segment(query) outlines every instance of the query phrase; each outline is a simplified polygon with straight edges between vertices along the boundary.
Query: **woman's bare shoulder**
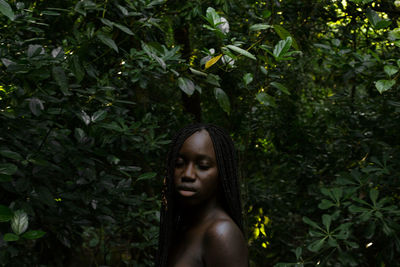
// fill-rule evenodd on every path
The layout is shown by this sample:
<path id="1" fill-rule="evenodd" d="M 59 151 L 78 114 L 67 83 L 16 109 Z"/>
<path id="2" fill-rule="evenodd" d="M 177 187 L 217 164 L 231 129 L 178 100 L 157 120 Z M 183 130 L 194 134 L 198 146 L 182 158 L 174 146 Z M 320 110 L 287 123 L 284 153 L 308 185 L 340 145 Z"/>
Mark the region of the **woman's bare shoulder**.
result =
<path id="1" fill-rule="evenodd" d="M 232 219 L 228 217 L 214 219 L 205 231 L 203 249 L 203 258 L 207 266 L 226 266 L 239 267 L 247 266 L 248 260 L 246 241 L 240 229 Z"/>

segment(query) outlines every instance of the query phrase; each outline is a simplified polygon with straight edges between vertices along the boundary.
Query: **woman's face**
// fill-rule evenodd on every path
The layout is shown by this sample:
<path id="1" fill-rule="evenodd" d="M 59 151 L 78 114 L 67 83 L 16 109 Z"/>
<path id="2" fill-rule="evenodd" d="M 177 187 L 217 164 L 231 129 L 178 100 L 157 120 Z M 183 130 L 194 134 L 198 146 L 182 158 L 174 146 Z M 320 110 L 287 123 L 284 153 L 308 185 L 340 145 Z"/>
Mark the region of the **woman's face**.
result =
<path id="1" fill-rule="evenodd" d="M 189 205 L 195 205 L 212 200 L 215 200 L 217 194 L 219 181 L 218 180 L 218 171 L 216 158 L 214 148 L 209 134 L 206 130 L 202 130 L 195 133 L 186 139 L 179 151 L 177 159 L 175 163 L 174 178 L 174 182 L 175 188 L 180 200 L 183 200 L 182 204 Z"/>

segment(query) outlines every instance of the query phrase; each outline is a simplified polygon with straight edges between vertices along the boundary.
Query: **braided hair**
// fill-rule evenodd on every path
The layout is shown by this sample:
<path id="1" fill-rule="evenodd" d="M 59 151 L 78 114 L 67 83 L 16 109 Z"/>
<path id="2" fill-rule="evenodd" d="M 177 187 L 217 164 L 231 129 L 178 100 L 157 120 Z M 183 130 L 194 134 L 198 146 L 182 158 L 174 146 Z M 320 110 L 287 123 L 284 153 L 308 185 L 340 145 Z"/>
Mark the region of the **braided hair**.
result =
<path id="1" fill-rule="evenodd" d="M 179 131 L 177 133 L 173 139 L 167 158 L 167 162 L 166 177 L 164 181 L 164 188 L 162 194 L 162 205 L 160 215 L 160 226 L 158 250 L 156 258 L 156 267 L 167 267 L 169 254 L 170 250 L 179 227 L 180 212 L 177 208 L 176 198 L 174 188 L 174 174 L 175 164 L 179 151 L 186 139 L 195 133 L 205 129 L 208 132 L 213 144 L 216 157 L 218 172 L 218 178 L 221 185 L 222 192 L 221 201 L 222 206 L 243 233 L 243 227 L 238 175 L 236 154 L 233 142 L 228 133 L 223 129 L 215 125 L 199 123 L 186 126 Z"/>

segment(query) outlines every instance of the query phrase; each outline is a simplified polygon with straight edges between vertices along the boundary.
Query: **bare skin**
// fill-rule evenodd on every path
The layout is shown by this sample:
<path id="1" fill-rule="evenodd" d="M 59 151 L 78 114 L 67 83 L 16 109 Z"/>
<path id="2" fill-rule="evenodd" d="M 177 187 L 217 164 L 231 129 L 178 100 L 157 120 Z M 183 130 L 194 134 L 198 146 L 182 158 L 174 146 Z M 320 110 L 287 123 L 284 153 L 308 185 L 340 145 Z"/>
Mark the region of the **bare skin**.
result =
<path id="1" fill-rule="evenodd" d="M 248 266 L 247 251 L 246 243 L 242 234 L 239 228 L 221 206 L 218 200 L 219 191 L 220 186 L 218 176 L 218 172 L 215 154 L 211 139 L 207 131 L 203 130 L 194 134 L 187 139 L 179 152 L 179 156 L 176 163 L 174 180 L 181 208 L 183 211 L 183 226 L 176 239 L 175 245 L 170 254 L 169 267 L 202 267 L 206 266 L 215 267 L 244 267 Z"/>

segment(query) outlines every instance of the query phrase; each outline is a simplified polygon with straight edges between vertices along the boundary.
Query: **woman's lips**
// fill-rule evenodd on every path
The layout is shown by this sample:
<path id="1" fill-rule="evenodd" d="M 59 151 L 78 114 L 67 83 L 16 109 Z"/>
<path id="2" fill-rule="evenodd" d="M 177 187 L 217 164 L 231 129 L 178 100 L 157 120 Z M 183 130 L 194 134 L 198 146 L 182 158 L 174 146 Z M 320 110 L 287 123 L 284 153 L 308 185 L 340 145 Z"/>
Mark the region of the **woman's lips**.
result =
<path id="1" fill-rule="evenodd" d="M 178 192 L 179 194 L 185 197 L 189 197 L 195 195 L 196 193 L 195 191 L 191 191 L 182 189 L 179 189 Z"/>
<path id="2" fill-rule="evenodd" d="M 182 186 L 178 186 L 177 189 L 178 193 L 183 196 L 185 197 L 189 197 L 194 195 L 196 194 L 196 190 L 193 188 Z"/>

